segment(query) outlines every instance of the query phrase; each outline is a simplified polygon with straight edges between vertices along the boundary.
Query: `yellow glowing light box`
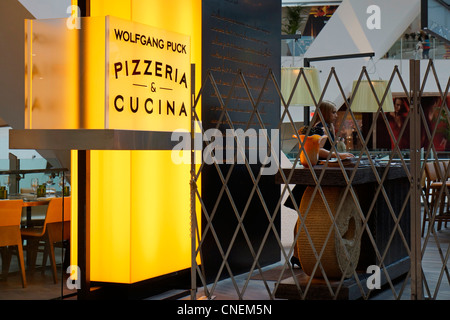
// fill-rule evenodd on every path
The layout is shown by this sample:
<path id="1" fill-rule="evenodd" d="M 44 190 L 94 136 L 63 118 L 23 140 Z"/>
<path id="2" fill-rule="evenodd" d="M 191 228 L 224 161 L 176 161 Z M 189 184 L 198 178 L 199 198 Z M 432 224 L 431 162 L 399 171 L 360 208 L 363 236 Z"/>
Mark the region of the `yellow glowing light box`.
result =
<path id="1" fill-rule="evenodd" d="M 86 129 L 121 129 L 130 130 L 173 131 L 179 129 L 190 130 L 190 37 L 111 16 L 80 18 L 80 29 L 67 28 L 66 19 L 27 20 L 27 49 L 26 63 L 28 72 L 27 81 L 26 128 L 31 129 L 51 128 Z"/>
<path id="2" fill-rule="evenodd" d="M 177 129 L 190 130 L 191 84 L 190 63 L 196 64 L 196 78 L 201 75 L 201 1 L 169 0 L 165 1 L 117 0 L 90 0 L 90 17 L 80 18 L 80 28 L 68 28 L 67 19 L 26 20 L 26 129 L 113 129 L 163 131 L 170 132 Z M 90 259 L 90 281 L 132 283 L 189 268 L 191 264 L 189 164 L 174 164 L 171 159 L 171 150 L 134 151 L 90 150 L 89 155 L 89 201 L 88 206 L 91 218 Z M 77 263 L 77 232 L 76 201 L 72 203 L 71 264 Z M 76 199 L 77 191 L 76 169 L 77 153 L 72 150 L 72 198 Z"/>

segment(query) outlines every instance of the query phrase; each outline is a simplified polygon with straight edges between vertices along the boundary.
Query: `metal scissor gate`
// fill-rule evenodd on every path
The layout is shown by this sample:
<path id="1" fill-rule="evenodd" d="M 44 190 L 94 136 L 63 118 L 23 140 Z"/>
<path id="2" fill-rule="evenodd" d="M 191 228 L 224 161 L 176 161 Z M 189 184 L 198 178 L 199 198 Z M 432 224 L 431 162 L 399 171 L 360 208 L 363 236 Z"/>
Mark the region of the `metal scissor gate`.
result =
<path id="1" fill-rule="evenodd" d="M 238 299 L 252 299 L 246 295 L 254 282 L 251 277 L 258 274 L 269 299 L 283 298 L 302 299 L 314 298 L 327 299 L 351 298 L 348 294 L 369 300 L 382 290 L 381 298 L 394 299 L 440 299 L 440 292 L 449 291 L 450 279 L 448 270 L 450 234 L 447 224 L 449 191 L 445 182 L 449 177 L 448 153 L 449 127 L 448 96 L 449 82 L 439 83 L 433 61 L 429 60 L 424 78 L 420 79 L 420 61 L 410 60 L 409 83 L 405 83 L 397 67 L 393 68 L 386 91 L 378 95 L 371 85 L 371 92 L 378 103 L 378 110 L 369 114 L 359 114 L 352 111 L 353 98 L 362 82 L 371 79 L 366 69 L 362 68 L 351 97 L 346 96 L 334 68 L 330 70 L 318 101 L 313 95 L 303 68 L 299 68 L 298 77 L 289 95 L 283 97 L 279 80 L 270 69 L 259 92 L 247 83 L 248 76 L 237 70 L 228 91 L 222 93 L 212 71 L 208 72 L 199 91 L 193 96 L 191 139 L 191 170 L 192 300 L 202 296 L 212 300 L 225 278 Z M 291 102 L 300 80 L 305 81 L 316 108 L 323 101 L 327 91 L 334 86 L 342 95 L 341 119 L 336 126 L 336 133 L 353 128 L 352 136 L 359 145 L 351 151 L 356 157 L 349 163 L 344 160 L 328 158 L 317 166 L 301 166 L 299 154 L 306 151 L 306 139 L 297 138 L 297 148 L 287 166 L 280 151 L 280 138 L 286 130 L 296 134 L 301 126 L 293 120 Z M 281 240 L 280 217 L 285 198 L 291 198 L 298 218 L 293 244 L 286 249 Z M 403 91 L 397 94 L 408 109 L 400 126 L 393 127 L 389 113 L 384 112 L 382 106 L 393 83 L 399 83 Z M 277 92 L 281 103 L 281 114 L 277 126 L 267 127 L 262 100 L 267 102 L 266 91 Z M 215 98 L 216 121 L 207 128 L 202 127 L 201 116 L 202 98 Z M 244 101 L 250 106 L 246 120 L 235 120 L 233 114 Z M 301 277 L 288 261 L 295 251 L 299 251 L 302 264 Z M 270 256 L 272 252 L 279 274 L 269 279 L 264 271 L 273 263 Z M 293 193 L 293 186 L 302 184 L 306 187 L 300 202 Z M 424 90 L 430 81 L 438 89 L 431 98 Z M 318 118 L 324 123 L 324 114 L 317 108 L 312 123 Z M 389 147 L 384 150 L 377 147 L 382 137 Z M 339 139 L 335 139 L 330 151 L 337 152 Z M 306 135 L 312 130 L 308 125 Z"/>

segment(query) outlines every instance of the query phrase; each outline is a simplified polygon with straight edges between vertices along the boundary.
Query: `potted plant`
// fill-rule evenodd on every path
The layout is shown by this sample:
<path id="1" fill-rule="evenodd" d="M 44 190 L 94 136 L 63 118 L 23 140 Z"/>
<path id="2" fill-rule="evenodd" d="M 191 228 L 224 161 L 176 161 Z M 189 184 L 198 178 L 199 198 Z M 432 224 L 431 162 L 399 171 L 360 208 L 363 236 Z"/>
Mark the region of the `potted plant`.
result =
<path id="1" fill-rule="evenodd" d="M 297 34 L 298 31 L 300 31 L 304 21 L 306 20 L 309 9 L 301 6 L 296 6 L 290 7 L 289 5 L 286 9 L 286 16 L 283 20 L 282 28 L 282 32 L 286 34 Z"/>

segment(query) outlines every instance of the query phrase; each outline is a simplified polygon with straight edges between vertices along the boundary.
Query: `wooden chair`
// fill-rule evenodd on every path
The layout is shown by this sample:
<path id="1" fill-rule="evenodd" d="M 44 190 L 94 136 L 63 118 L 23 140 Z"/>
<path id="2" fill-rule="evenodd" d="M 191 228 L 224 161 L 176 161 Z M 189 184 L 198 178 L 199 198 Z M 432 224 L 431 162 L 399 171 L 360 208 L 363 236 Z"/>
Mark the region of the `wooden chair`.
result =
<path id="1" fill-rule="evenodd" d="M 27 250 L 30 250 L 30 269 L 33 271 L 36 260 L 37 253 L 41 244 L 44 244 L 43 268 L 45 268 L 47 256 L 49 256 L 51 264 L 54 283 L 57 284 L 57 277 L 54 247 L 55 243 L 59 243 L 70 238 L 70 197 L 64 197 L 64 207 L 63 204 L 63 198 L 54 198 L 49 202 L 43 227 L 35 227 L 22 229 L 22 238 L 27 240 Z"/>
<path id="2" fill-rule="evenodd" d="M 445 211 L 445 200 L 448 195 L 450 188 L 450 180 L 442 181 L 442 173 L 445 173 L 445 163 L 426 162 L 425 167 L 426 180 L 425 189 L 425 193 L 429 211 L 428 209 L 429 216 L 425 211 L 423 216 L 422 231 L 422 237 L 424 234 L 425 224 L 427 221 L 431 222 L 431 214 L 436 210 L 436 215 L 434 221 L 438 223 L 438 230 L 440 230 L 443 221 L 444 222 L 450 221 L 450 215 L 448 211 L 448 203 L 447 206 L 447 211 Z M 439 197 L 442 189 L 442 194 L 440 200 Z M 438 203 L 440 207 L 437 207 Z"/>
<path id="3" fill-rule="evenodd" d="M 17 246 L 17 253 L 21 271 L 22 283 L 23 288 L 27 287 L 26 279 L 24 261 L 22 242 L 20 227 L 23 202 L 22 200 L 0 200 L 0 246 L 2 250 L 2 274 L 6 277 L 9 271 L 10 262 L 12 253 L 11 246 Z"/>

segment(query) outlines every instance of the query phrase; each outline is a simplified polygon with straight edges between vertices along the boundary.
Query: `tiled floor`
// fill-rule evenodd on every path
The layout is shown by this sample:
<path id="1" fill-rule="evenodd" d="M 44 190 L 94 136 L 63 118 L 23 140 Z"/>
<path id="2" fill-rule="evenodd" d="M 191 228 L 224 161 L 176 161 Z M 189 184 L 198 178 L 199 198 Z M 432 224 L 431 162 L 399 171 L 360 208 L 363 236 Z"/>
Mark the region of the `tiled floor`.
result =
<path id="1" fill-rule="evenodd" d="M 38 268 L 32 276 L 27 274 L 28 288 L 22 288 L 20 276 L 17 266 L 17 259 L 13 256 L 11 268 L 12 271 L 6 280 L 2 279 L 0 283 L 0 300 L 37 300 L 57 299 L 65 295 L 71 295 L 76 291 L 67 289 L 66 280 L 61 280 L 61 276 L 68 276 L 59 268 L 60 279 L 57 284 L 53 284 L 50 268 L 46 268 L 44 274 Z M 437 232 L 436 236 L 440 244 L 440 249 L 436 245 L 435 237 L 430 237 L 422 262 L 426 283 L 424 287 L 424 296 L 442 300 L 450 300 L 450 278 L 447 270 L 442 270 L 442 260 L 449 255 L 450 247 L 450 227 Z M 215 300 L 268 300 L 274 298 L 274 291 L 275 281 L 248 280 L 249 274 L 243 274 L 235 277 L 234 281 L 227 279 L 219 282 L 216 286 L 208 285 L 208 290 L 213 290 L 212 295 Z M 399 292 L 403 290 L 400 300 L 409 300 L 411 296 L 410 283 L 401 281 L 393 284 L 395 294 L 390 286 L 374 295 L 370 295 L 370 299 L 377 300 L 392 300 L 398 298 Z M 292 240 L 291 221 L 284 216 L 282 228 L 282 240 L 286 253 Z M 204 288 L 200 286 L 196 298 L 201 299 L 205 297 Z M 280 262 L 262 269 L 267 270 L 281 264 L 285 261 Z M 166 298 L 162 295 L 147 298 L 150 299 L 161 299 Z M 190 296 L 185 296 L 178 299 L 190 299 Z M 446 266 L 450 265 L 449 260 Z"/>
<path id="2" fill-rule="evenodd" d="M 212 293 L 213 299 L 222 300 L 232 300 L 240 298 L 246 300 L 267 300 L 271 299 L 269 292 L 273 293 L 276 281 L 267 281 L 268 289 L 262 280 L 250 280 L 246 288 L 243 290 L 248 278 L 248 274 L 244 274 L 235 277 L 235 283 L 228 279 L 219 282 Z M 424 298 L 432 297 L 438 300 L 450 300 L 450 278 L 442 270 L 442 263 L 440 259 L 436 248 L 430 247 L 426 250 L 423 262 L 423 269 L 426 281 L 426 286 L 424 286 Z M 369 297 L 370 300 L 411 300 L 410 280 L 399 279 L 392 282 L 392 286 L 388 284 L 383 286 L 381 290 L 374 290 Z M 440 231 L 441 244 L 445 254 L 450 242 L 450 229 Z M 204 291 L 200 289 L 197 298 L 201 298 L 205 296 Z M 268 269 L 281 264 L 281 263 L 263 268 Z M 437 284 L 440 276 L 442 279 L 438 288 Z M 446 265 L 450 267 L 450 260 Z M 237 286 L 239 294 L 237 293 L 236 286 Z M 211 286 L 207 287 L 211 290 Z"/>
<path id="3" fill-rule="evenodd" d="M 450 277 L 448 271 L 442 268 L 446 255 L 450 255 L 450 227 L 444 228 L 436 233 L 436 237 L 430 236 L 422 261 L 422 266 L 425 278 L 424 292 L 423 294 L 425 298 L 430 297 L 439 300 L 450 300 Z M 212 296 L 217 300 L 233 300 L 237 299 L 252 300 L 268 300 L 274 297 L 275 281 L 267 281 L 267 287 L 263 280 L 252 280 L 248 281 L 248 274 L 243 274 L 235 277 L 234 282 L 230 279 L 222 280 L 213 288 L 212 285 L 208 285 L 208 290 L 213 289 Z M 369 297 L 370 300 L 411 300 L 411 293 L 410 280 L 399 279 L 389 284 L 383 286 L 381 290 L 374 291 Z M 282 217 L 282 235 L 281 239 L 287 253 L 293 238 L 292 227 L 295 223 L 295 216 L 285 213 L 286 215 Z M 262 268 L 265 270 L 284 264 L 284 260 L 276 264 Z M 199 289 L 197 298 L 204 298 L 205 294 L 203 289 Z M 447 267 L 450 266 L 450 258 L 447 258 Z M 436 239 L 439 243 L 439 248 L 436 244 Z M 189 296 L 184 299 L 190 299 Z"/>
<path id="4" fill-rule="evenodd" d="M 47 267 L 43 270 L 39 265 L 31 275 L 30 272 L 26 272 L 27 288 L 22 288 L 21 278 L 17 262 L 17 257 L 13 255 L 9 273 L 6 280 L 3 275 L 0 278 L 0 300 L 45 300 L 58 299 L 62 296 L 69 296 L 74 294 L 77 290 L 69 290 L 66 284 L 67 274 L 62 272 L 59 266 L 57 270 L 58 276 L 58 281 L 55 285 L 49 263 Z M 57 247 L 55 250 L 55 257 L 58 264 L 61 260 L 61 250 Z M 39 253 L 37 261 L 40 262 L 40 255 Z"/>

